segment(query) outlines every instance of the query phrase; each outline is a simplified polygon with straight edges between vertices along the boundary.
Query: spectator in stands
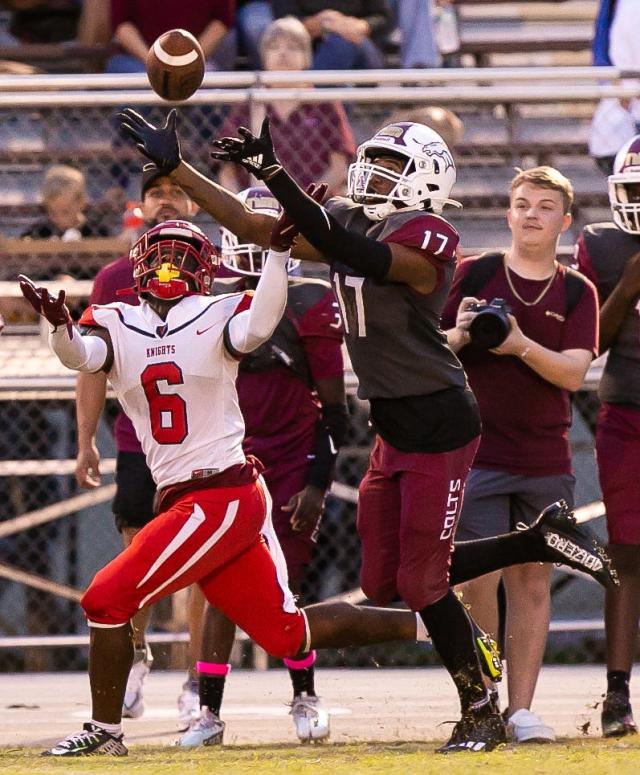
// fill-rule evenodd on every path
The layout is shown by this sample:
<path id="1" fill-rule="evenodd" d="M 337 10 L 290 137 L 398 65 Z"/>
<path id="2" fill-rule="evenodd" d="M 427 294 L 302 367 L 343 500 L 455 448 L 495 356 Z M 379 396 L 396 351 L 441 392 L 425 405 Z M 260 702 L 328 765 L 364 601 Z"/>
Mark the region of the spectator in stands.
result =
<path id="1" fill-rule="evenodd" d="M 19 43 L 45 44 L 72 41 L 76 38 L 79 22 L 82 12 L 83 0 L 4 0 L 2 5 L 12 11 L 9 33 Z"/>
<path id="2" fill-rule="evenodd" d="M 571 226 L 572 183 L 559 172 L 548 166 L 518 172 L 512 181 L 507 219 L 513 237 L 509 249 L 461 262 L 442 318 L 450 346 L 457 352 L 479 405 L 483 428 L 481 442 L 467 483 L 456 541 L 484 538 L 515 529 L 518 523 L 531 524 L 541 509 L 560 498 L 572 505 L 574 484 L 567 433 L 571 419 L 569 393 L 579 388 L 598 345 L 598 307 L 595 287 L 583 276 L 556 262 L 557 238 Z M 527 564 L 502 570 L 507 602 L 505 649 L 508 666 L 508 719 L 510 732 L 515 742 L 555 740 L 554 731 L 530 710 L 545 647 L 549 621 L 551 565 Z M 464 597 L 479 625 L 496 636 L 498 572 L 463 585 Z M 478 314 L 474 305 L 497 298 L 506 300 L 511 310 L 502 343 L 479 341 L 468 329 Z"/>
<path id="3" fill-rule="evenodd" d="M 214 3 L 209 0 L 190 0 L 178 4 L 173 0 L 111 0 L 111 19 L 114 41 L 121 50 L 108 59 L 106 70 L 111 73 L 124 72 L 143 72 L 145 59 L 149 48 L 157 37 L 168 30 L 179 27 L 188 30 L 197 38 L 201 45 L 209 70 L 234 70 L 236 56 L 235 35 L 233 30 L 235 0 L 220 0 Z"/>
<path id="4" fill-rule="evenodd" d="M 640 70 L 640 47 L 637 42 L 640 35 L 640 20 L 637 0 L 601 0 L 595 27 L 593 46 L 593 64 L 601 66 L 615 66 L 628 71 Z M 611 173 L 614 159 L 619 149 L 640 130 L 640 99 L 629 99 L 606 98 L 599 103 L 593 118 L 589 140 L 589 150 L 598 165 L 606 175 Z"/>
<path id="5" fill-rule="evenodd" d="M 434 68 L 442 64 L 436 38 L 436 31 L 434 15 L 434 6 L 432 0 L 405 0 L 393 4 L 401 36 L 400 51 L 400 67 L 405 68 Z"/>
<path id="6" fill-rule="evenodd" d="M 312 68 L 316 70 L 344 70 L 384 67 L 382 48 L 393 24 L 391 11 L 387 0 L 343 0 L 339 2 L 323 2 L 319 0 L 273 0 L 272 7 L 276 18 L 292 15 L 300 19 L 311 36 L 314 49 Z"/>
<path id="7" fill-rule="evenodd" d="M 327 183 L 329 196 L 343 193 L 346 183 L 348 160 L 355 151 L 355 142 L 343 107 L 337 103 L 301 103 L 295 100 L 282 100 L 269 103 L 266 108 L 271 124 L 271 131 L 278 154 L 300 184 L 306 186 L 312 182 Z M 264 70 L 307 70 L 311 63 L 311 38 L 303 24 L 292 16 L 275 20 L 264 33 L 260 46 Z M 248 187 L 251 183 L 248 173 L 234 164 L 222 164 L 219 175 L 222 185 L 236 192 Z M 251 115 L 246 104 L 231 110 L 220 132 L 220 136 L 235 135 L 238 126 L 251 126 Z M 257 117 L 258 126 L 262 122 L 263 114 Z"/>
<path id="8" fill-rule="evenodd" d="M 42 205 L 45 211 L 45 216 L 37 221 L 27 230 L 21 234 L 21 238 L 36 239 L 48 239 L 53 238 L 69 241 L 92 237 L 109 237 L 108 231 L 101 225 L 94 222 L 84 214 L 88 204 L 84 174 L 76 168 L 65 165 L 54 165 L 47 170 L 41 192 Z"/>
<path id="9" fill-rule="evenodd" d="M 274 19 L 271 0 L 238 0 L 236 4 L 236 28 L 240 51 L 247 56 L 250 69 L 255 70 L 260 70 L 262 66 L 260 52 L 260 41 L 265 30 Z"/>

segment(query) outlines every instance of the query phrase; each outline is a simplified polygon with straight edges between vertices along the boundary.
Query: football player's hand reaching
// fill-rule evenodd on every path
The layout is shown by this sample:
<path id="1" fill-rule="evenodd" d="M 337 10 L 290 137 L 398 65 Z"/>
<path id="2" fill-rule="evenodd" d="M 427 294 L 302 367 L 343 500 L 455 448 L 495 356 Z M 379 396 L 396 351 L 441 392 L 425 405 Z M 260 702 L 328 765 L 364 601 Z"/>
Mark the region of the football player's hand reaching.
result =
<path id="1" fill-rule="evenodd" d="M 290 523 L 294 532 L 309 532 L 314 530 L 317 526 L 321 518 L 324 505 L 325 495 L 324 491 L 313 485 L 306 485 L 304 489 L 292 496 L 286 506 L 282 506 L 282 511 L 291 512 Z"/>
<path id="2" fill-rule="evenodd" d="M 122 129 L 133 141 L 140 151 L 158 167 L 169 172 L 178 167 L 182 160 L 176 126 L 177 113 L 175 108 L 169 112 L 164 126 L 158 127 L 151 124 L 132 108 L 125 108 L 118 116 Z"/>
<path id="3" fill-rule="evenodd" d="M 211 157 L 218 161 L 233 162 L 238 164 L 260 180 L 265 180 L 280 168 L 280 164 L 275 154 L 269 126 L 269 120 L 266 116 L 262 124 L 260 137 L 256 137 L 250 130 L 244 127 L 239 127 L 238 131 L 239 137 L 224 137 L 213 142 L 215 150 L 210 153 Z"/>
<path id="4" fill-rule="evenodd" d="M 24 296 L 29 302 L 36 312 L 46 318 L 49 323 L 56 329 L 60 326 L 66 325 L 71 337 L 72 320 L 65 302 L 65 291 L 61 289 L 57 297 L 53 297 L 46 288 L 40 287 L 36 287 L 32 281 L 25 275 L 19 275 L 18 278 L 21 290 Z"/>
<path id="5" fill-rule="evenodd" d="M 298 229 L 288 215 L 283 211 L 276 220 L 271 233 L 270 246 L 275 252 L 284 252 L 291 249 L 299 233 Z M 327 184 L 311 184 L 306 188 L 306 193 L 317 202 L 321 203 L 326 195 L 327 188 Z"/>

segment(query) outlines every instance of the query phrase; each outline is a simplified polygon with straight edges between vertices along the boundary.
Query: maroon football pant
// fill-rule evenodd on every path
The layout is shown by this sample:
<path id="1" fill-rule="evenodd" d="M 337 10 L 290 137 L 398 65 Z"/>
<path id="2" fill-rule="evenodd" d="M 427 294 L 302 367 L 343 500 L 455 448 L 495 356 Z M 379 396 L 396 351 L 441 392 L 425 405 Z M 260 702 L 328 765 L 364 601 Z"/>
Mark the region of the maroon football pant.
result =
<path id="1" fill-rule="evenodd" d="M 377 437 L 370 458 L 369 467 L 360 485 L 357 524 L 362 546 L 361 585 L 367 597 L 379 605 L 385 605 L 399 597 L 411 610 L 418 611 L 442 598 L 449 588 L 449 566 L 455 531 L 461 508 L 465 482 L 477 449 L 479 437 L 458 449 L 440 453 L 404 453 Z"/>

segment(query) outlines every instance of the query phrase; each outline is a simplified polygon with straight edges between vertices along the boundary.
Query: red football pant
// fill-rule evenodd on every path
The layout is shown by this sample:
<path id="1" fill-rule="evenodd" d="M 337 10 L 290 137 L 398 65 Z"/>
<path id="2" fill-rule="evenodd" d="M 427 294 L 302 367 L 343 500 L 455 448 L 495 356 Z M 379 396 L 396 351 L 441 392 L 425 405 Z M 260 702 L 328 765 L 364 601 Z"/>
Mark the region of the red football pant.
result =
<path id="1" fill-rule="evenodd" d="M 418 611 L 442 598 L 448 592 L 450 558 L 455 532 L 461 509 L 465 482 L 479 442 L 479 438 L 458 449 L 441 453 L 406 453 L 396 449 L 378 436 L 371 454 L 368 469 L 360 485 L 357 515 L 357 525 L 362 545 L 361 585 L 367 597 L 382 606 L 399 597 L 412 611 Z"/>
<path id="2" fill-rule="evenodd" d="M 296 607 L 288 585 L 286 565 L 271 525 L 269 495 L 261 482 L 238 487 L 210 489 L 188 492 L 168 510 L 160 514 L 139 532 L 128 547 L 96 575 L 81 601 L 90 625 L 96 627 L 114 627 L 123 625 L 141 608 L 193 583 L 198 583 L 211 604 L 222 611 L 270 654 L 277 657 L 294 657 L 306 643 L 306 618 Z"/>

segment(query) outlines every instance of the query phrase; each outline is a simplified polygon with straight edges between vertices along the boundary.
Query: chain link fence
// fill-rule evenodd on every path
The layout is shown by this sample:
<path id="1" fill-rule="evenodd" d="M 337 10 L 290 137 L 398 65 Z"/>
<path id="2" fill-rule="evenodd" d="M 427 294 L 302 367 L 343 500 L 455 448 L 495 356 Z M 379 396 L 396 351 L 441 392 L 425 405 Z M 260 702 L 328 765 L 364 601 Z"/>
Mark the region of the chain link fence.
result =
<path id="1" fill-rule="evenodd" d="M 86 633 L 86 626 L 77 602 L 77 592 L 87 585 L 95 571 L 119 551 L 121 545 L 106 500 L 15 533 L 2 533 L 2 524 L 21 515 L 39 512 L 77 495 L 72 463 L 76 450 L 73 394 L 70 379 L 47 352 L 34 318 L 22 299 L 1 291 L 0 309 L 9 326 L 0 340 L 0 637 Z M 121 234 L 125 202 L 138 199 L 141 156 L 119 133 L 115 115 L 128 101 L 91 104 L 85 95 L 80 104 L 21 98 L 12 105 L 0 100 L 0 286 L 8 288 L 19 271 L 38 279 L 91 280 L 100 267 L 124 251 L 123 242 L 68 243 L 18 250 L 14 241 L 42 212 L 39 192 L 45 170 L 52 164 L 73 164 L 85 173 L 90 201 L 90 216 L 116 240 Z M 608 217 L 605 179 L 585 151 L 589 124 L 597 94 L 576 100 L 475 98 L 473 83 L 462 96 L 436 86 L 432 92 L 464 120 L 465 134 L 457 149 L 459 180 L 455 194 L 466 206 L 462 214 L 452 214 L 466 251 L 504 245 L 508 237 L 502 212 L 513 167 L 551 162 L 573 178 L 577 193 L 577 213 L 583 221 Z M 358 587 L 359 551 L 353 498 L 330 496 L 305 590 L 308 600 L 321 600 Z M 218 91 L 210 99 L 179 107 L 183 156 L 209 175 L 209 147 L 238 101 Z M 365 87 L 340 91 L 356 144 L 390 119 L 427 102 L 426 90 L 408 88 L 371 100 Z M 599 500 L 592 441 L 598 402 L 592 389 L 575 397 L 572 441 L 577 471 L 577 505 Z M 349 391 L 350 429 L 339 459 L 337 482 L 355 489 L 365 469 L 371 438 L 366 406 Z M 0 648 L 0 670 L 78 669 L 86 667 L 85 647 L 46 648 Z M 431 660 L 431 652 L 402 646 L 323 654 L 323 662 L 335 664 L 417 663 Z M 601 598 L 587 582 L 574 582 L 556 595 L 559 614 L 601 615 Z M 99 447 L 105 461 L 116 455 L 110 425 L 117 407 L 110 401 L 99 431 Z M 336 134 L 324 111 L 313 110 L 307 131 L 315 136 Z M 137 108 L 152 122 L 164 121 L 167 108 L 137 95 Z M 62 585 L 58 595 L 15 578 L 21 571 Z M 300 176 L 323 178 L 314 153 L 301 157 Z M 156 615 L 156 626 L 173 627 L 171 610 L 165 604 Z M 217 241 L 217 225 L 202 211 L 197 221 Z M 259 100 L 250 103 L 250 120 L 255 128 L 264 112 Z M 296 138 L 307 155 L 314 144 L 302 128 Z M 105 466 L 104 484 L 112 483 L 112 467 Z M 87 297 L 74 301 L 79 312 Z M 337 90 L 326 89 L 328 102 Z M 568 248 L 576 233 L 565 238 Z"/>

